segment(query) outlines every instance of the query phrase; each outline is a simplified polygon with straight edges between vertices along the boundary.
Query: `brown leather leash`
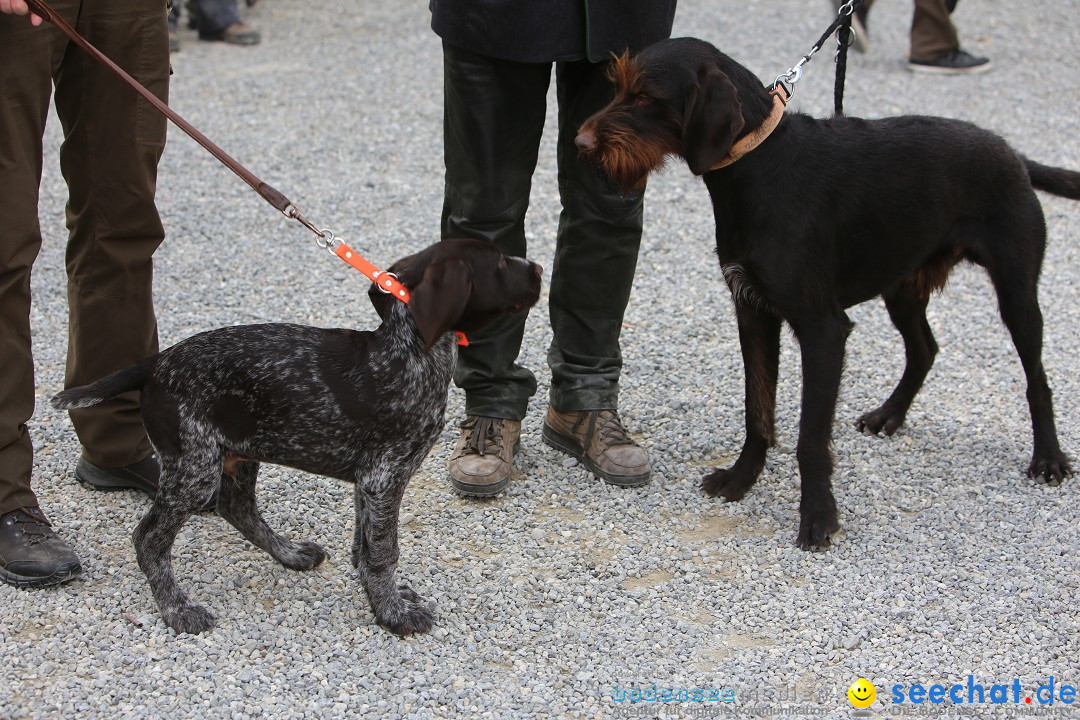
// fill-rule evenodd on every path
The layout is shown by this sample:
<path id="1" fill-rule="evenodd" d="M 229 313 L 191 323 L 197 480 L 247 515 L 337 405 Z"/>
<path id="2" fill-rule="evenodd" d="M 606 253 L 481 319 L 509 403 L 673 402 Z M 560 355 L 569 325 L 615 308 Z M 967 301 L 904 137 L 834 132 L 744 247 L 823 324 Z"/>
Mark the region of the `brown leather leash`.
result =
<path id="1" fill-rule="evenodd" d="M 316 243 L 364 274 L 381 289 L 407 303 L 409 299 L 408 291 L 393 274 L 381 271 L 359 255 L 327 229 L 320 230 L 303 216 L 295 204 L 281 192 L 264 182 L 223 150 L 85 39 L 43 0 L 25 0 L 32 13 L 53 24 L 84 50 L 107 67 L 171 121 L 249 185 L 272 206 L 291 219 L 295 219 L 318 236 Z"/>

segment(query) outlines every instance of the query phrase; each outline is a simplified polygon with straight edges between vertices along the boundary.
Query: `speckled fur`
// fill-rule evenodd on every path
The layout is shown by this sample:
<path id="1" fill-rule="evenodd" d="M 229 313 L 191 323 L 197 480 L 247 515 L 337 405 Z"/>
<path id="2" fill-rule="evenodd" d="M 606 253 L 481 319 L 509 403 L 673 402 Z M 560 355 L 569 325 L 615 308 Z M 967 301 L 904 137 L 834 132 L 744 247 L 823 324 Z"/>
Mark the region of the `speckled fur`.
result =
<path id="1" fill-rule="evenodd" d="M 152 507 L 133 533 L 139 566 L 145 573 L 166 623 L 178 632 L 200 633 L 213 627 L 215 618 L 180 589 L 173 575 L 169 551 L 180 528 L 219 489 L 218 512 L 248 539 L 290 569 L 305 570 L 318 566 L 327 555 L 316 543 L 289 541 L 267 526 L 256 505 L 255 486 L 259 463 L 270 462 L 355 483 L 356 528 L 351 556 L 379 624 L 400 635 L 430 630 L 434 622 L 433 608 L 408 586 L 396 583 L 398 510 L 405 487 L 443 431 L 448 388 L 456 356 L 454 329 L 471 331 L 501 315 L 526 309 L 538 300 L 541 268 L 525 260 L 505 257 L 486 242 L 448 239 L 389 267 L 413 295 L 408 306 L 372 287 L 370 296 L 384 323 L 369 332 L 279 324 L 228 327 L 196 335 L 146 360 L 85 387 L 67 390 L 54 397 L 52 406 L 63 409 L 91 405 L 140 387 L 144 424 L 162 465 L 160 487 Z"/>

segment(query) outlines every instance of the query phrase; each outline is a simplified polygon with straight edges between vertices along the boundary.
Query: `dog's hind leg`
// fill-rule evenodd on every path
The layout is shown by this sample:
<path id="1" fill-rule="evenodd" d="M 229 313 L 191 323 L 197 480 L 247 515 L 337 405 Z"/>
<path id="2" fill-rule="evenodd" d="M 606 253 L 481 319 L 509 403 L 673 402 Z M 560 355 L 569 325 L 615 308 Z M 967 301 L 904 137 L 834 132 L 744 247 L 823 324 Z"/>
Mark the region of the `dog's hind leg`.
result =
<path id="1" fill-rule="evenodd" d="M 831 488 L 831 477 L 834 463 L 831 448 L 831 435 L 842 372 L 846 339 L 853 325 L 843 311 L 838 309 L 833 312 L 810 313 L 792 325 L 800 344 L 803 371 L 802 400 L 797 456 L 801 479 L 800 525 L 796 544 L 802 549 L 821 548 L 830 545 L 830 537 L 839 530 L 835 500 Z"/>
<path id="2" fill-rule="evenodd" d="M 906 365 L 901 379 L 889 398 L 878 408 L 861 416 L 857 421 L 856 425 L 860 431 L 876 435 L 882 432 L 891 436 L 903 423 L 913 401 L 933 364 L 938 348 L 925 314 L 930 295 L 919 290 L 915 283 L 908 282 L 883 296 L 890 318 L 904 340 L 906 357 Z"/>
<path id="3" fill-rule="evenodd" d="M 198 633 L 211 629 L 214 625 L 213 615 L 204 607 L 192 601 L 176 582 L 171 563 L 171 548 L 178 532 L 191 515 L 203 507 L 212 495 L 216 480 L 216 468 L 206 462 L 200 467 L 184 469 L 176 459 L 159 453 L 161 460 L 161 473 L 158 491 L 150 510 L 132 533 L 139 566 L 147 577 L 152 593 L 166 624 L 177 632 Z"/>
<path id="4" fill-rule="evenodd" d="M 1073 473 L 1068 458 L 1059 446 L 1052 402 L 1052 395 L 1041 359 L 1043 338 L 1043 320 L 1037 297 L 1038 278 L 1044 237 L 1031 238 L 1030 242 L 1022 242 L 1012 237 L 994 245 L 999 255 L 985 264 L 997 292 L 1001 316 L 1010 333 L 1023 366 L 1027 383 L 1027 395 L 1034 438 L 1032 459 L 1026 474 L 1032 477 L 1043 476 L 1050 485 L 1059 485 L 1065 476 Z M 1039 224 L 1028 223 L 1029 233 L 1038 232 L 1044 236 L 1040 210 Z M 1036 257 L 1030 248 L 1039 248 L 1040 254 Z"/>
<path id="5" fill-rule="evenodd" d="M 427 602 L 406 584 L 397 585 L 395 577 L 399 554 L 398 543 L 398 514 L 401 500 L 408 477 L 399 481 L 395 478 L 377 492 L 364 488 L 362 482 L 357 482 L 355 491 L 356 509 L 356 527 L 352 553 L 353 564 L 359 571 L 362 583 L 371 603 L 377 622 L 392 632 L 402 635 L 429 631 L 434 623 L 434 614 Z"/>
<path id="6" fill-rule="evenodd" d="M 730 468 L 714 470 L 702 480 L 702 489 L 710 496 L 722 495 L 728 501 L 739 501 L 756 482 L 764 466 L 768 448 L 775 443 L 775 401 L 778 372 L 781 319 L 765 311 L 744 305 L 736 305 L 741 349 L 743 357 L 745 380 L 745 419 L 746 433 L 742 450 L 737 460 Z"/>
<path id="7" fill-rule="evenodd" d="M 323 548 L 313 542 L 296 542 L 288 540 L 270 528 L 260 513 L 256 502 L 255 487 L 259 464 L 253 461 L 237 462 L 235 476 L 222 475 L 218 504 L 218 514 L 239 530 L 248 541 L 265 551 L 285 567 L 294 570 L 309 570 L 321 564 L 327 558 Z"/>

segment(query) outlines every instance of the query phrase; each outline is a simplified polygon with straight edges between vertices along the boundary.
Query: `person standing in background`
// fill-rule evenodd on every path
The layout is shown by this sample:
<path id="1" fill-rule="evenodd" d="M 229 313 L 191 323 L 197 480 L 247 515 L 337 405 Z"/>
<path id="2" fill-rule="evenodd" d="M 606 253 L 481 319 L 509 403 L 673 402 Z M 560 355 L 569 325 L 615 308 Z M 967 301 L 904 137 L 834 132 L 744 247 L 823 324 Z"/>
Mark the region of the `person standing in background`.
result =
<path id="1" fill-rule="evenodd" d="M 907 66 L 913 72 L 937 74 L 973 74 L 987 71 L 992 67 L 988 58 L 973 56 L 960 48 L 957 31 L 950 18 L 959 0 L 915 0 L 910 33 L 910 48 Z M 864 4 L 857 10 L 853 19 L 853 26 L 856 32 L 855 49 L 864 53 L 869 47 L 867 26 L 869 12 L 874 0 L 865 0 Z M 843 0 L 834 0 L 834 4 L 838 9 L 844 4 Z"/>

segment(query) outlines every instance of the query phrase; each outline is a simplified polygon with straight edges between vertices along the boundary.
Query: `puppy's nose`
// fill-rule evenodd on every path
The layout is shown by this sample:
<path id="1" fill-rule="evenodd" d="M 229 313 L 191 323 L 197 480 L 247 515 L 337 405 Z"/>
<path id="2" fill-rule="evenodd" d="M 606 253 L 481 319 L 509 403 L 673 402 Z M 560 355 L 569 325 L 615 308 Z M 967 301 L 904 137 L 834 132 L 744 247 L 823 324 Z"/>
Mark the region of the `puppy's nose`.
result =
<path id="1" fill-rule="evenodd" d="M 592 151 L 596 145 L 596 139 L 593 133 L 589 131 L 582 131 L 575 137 L 575 143 L 579 151 Z"/>

